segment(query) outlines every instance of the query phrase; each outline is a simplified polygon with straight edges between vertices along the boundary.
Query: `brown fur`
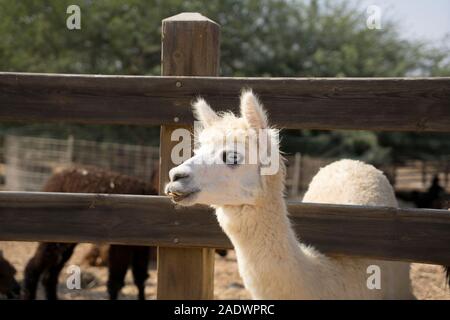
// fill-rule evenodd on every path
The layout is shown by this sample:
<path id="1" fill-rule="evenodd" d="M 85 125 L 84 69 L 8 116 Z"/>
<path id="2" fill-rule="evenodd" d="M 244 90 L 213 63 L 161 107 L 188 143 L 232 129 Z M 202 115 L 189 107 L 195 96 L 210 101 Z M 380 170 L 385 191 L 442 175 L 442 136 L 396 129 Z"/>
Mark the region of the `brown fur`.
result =
<path id="1" fill-rule="evenodd" d="M 16 270 L 13 265 L 6 260 L 3 255 L 2 251 L 0 251 L 0 294 L 5 295 L 8 299 L 17 298 L 20 293 L 20 287 L 18 283 L 15 279 Z"/>
<path id="2" fill-rule="evenodd" d="M 64 169 L 52 175 L 41 191 L 48 192 L 88 193 L 128 194 L 145 195 L 153 195 L 157 194 L 157 188 L 154 186 L 139 179 L 107 170 L 102 169 L 91 166 L 78 166 Z"/>
<path id="3" fill-rule="evenodd" d="M 157 194 L 157 187 L 138 179 L 110 171 L 101 169 L 91 166 L 77 166 L 60 170 L 51 176 L 43 188 L 44 192 L 96 193 L 152 195 Z M 35 254 L 28 263 L 25 270 L 24 288 L 22 296 L 25 299 L 35 299 L 37 284 L 41 275 L 47 299 L 57 299 L 56 289 L 59 273 L 72 254 L 76 244 L 52 243 L 40 243 Z M 155 248 L 151 248 L 139 246 L 130 246 L 110 245 L 108 252 L 109 269 L 108 290 L 110 299 L 116 299 L 119 291 L 124 285 L 123 281 L 128 267 L 131 265 L 135 282 L 139 290 L 139 299 L 145 299 L 144 284 L 148 276 L 147 270 L 150 257 L 150 250 L 155 251 Z M 154 176 L 151 181 L 158 181 Z M 95 260 L 95 252 L 91 258 Z"/>

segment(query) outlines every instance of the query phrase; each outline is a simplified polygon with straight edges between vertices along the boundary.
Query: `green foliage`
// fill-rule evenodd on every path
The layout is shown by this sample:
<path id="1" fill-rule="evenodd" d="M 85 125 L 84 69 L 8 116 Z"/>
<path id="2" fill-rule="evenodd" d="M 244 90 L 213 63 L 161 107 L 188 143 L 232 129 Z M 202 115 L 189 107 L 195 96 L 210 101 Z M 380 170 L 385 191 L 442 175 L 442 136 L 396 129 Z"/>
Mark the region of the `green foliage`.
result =
<path id="1" fill-rule="evenodd" d="M 282 148 L 291 152 L 298 151 L 314 156 L 320 157 L 337 158 L 352 158 L 375 164 L 382 164 L 391 161 L 391 147 L 381 145 L 375 133 L 366 131 L 334 131 L 330 132 L 322 131 L 303 131 L 293 130 L 285 133 L 282 140 Z"/>
<path id="2" fill-rule="evenodd" d="M 450 76 L 449 51 L 444 48 L 431 48 L 426 44 L 402 39 L 397 32 L 398 28 L 392 21 L 383 21 L 383 30 L 368 30 L 365 25 L 366 18 L 364 8 L 352 7 L 347 2 L 279 0 L 210 0 L 206 1 L 164 0 L 95 0 L 24 0 L 20 1 L 0 0 L 0 70 L 5 71 L 110 74 L 156 75 L 160 73 L 160 38 L 162 19 L 186 11 L 197 11 L 222 24 L 221 54 L 221 73 L 225 76 L 335 77 L 386 77 L 412 75 Z M 404 152 L 397 142 L 401 140 L 403 145 L 409 145 L 418 138 L 408 134 L 383 135 L 367 132 L 297 132 L 287 131 L 284 136 L 287 152 L 298 150 L 329 156 L 354 156 L 373 162 L 386 161 L 393 157 L 392 150 Z M 51 130 L 49 126 L 33 126 L 28 132 L 58 135 L 76 134 L 82 137 L 100 140 L 125 140 L 129 142 L 157 141 L 157 130 L 147 128 L 99 126 L 58 126 Z M 81 7 L 81 30 L 67 30 L 66 25 L 66 7 L 75 3 Z M 423 147 L 428 152 L 450 153 L 447 145 L 431 136 L 426 136 Z"/>
<path id="3" fill-rule="evenodd" d="M 69 125 L 61 123 L 56 124 L 50 123 L 29 124 L 22 126 L 15 124 L 8 123 L 0 128 L 0 137 L 4 134 L 8 134 L 26 136 L 37 136 L 49 138 L 66 139 L 70 136 L 74 136 L 78 139 L 97 141 L 103 141 L 123 143 L 130 143 L 142 145 L 151 145 L 155 146 L 159 145 L 159 127 L 138 126 L 124 125 L 110 126 L 104 125 L 100 126 L 82 125 Z"/>
<path id="4" fill-rule="evenodd" d="M 353 77 L 402 76 L 412 72 L 435 74 L 448 72 L 448 53 L 444 50 L 426 49 L 424 44 L 400 39 L 395 24 L 385 21 L 382 30 L 370 30 L 365 27 L 364 9 L 351 7 L 345 2 L 334 3 L 312 1 L 308 4 L 301 1 L 273 0 L 220 0 L 198 1 L 166 0 L 93 1 L 53 0 L 48 1 L 32 0 L 14 1 L 0 0 L 0 57 L 0 70 L 8 71 L 122 74 L 158 74 L 160 65 L 160 29 L 162 19 L 183 11 L 199 11 L 222 25 L 222 75 L 239 76 L 305 76 L 324 77 L 349 76 Z M 71 4 L 78 4 L 81 9 L 82 30 L 67 30 L 66 25 L 66 7 Z"/>

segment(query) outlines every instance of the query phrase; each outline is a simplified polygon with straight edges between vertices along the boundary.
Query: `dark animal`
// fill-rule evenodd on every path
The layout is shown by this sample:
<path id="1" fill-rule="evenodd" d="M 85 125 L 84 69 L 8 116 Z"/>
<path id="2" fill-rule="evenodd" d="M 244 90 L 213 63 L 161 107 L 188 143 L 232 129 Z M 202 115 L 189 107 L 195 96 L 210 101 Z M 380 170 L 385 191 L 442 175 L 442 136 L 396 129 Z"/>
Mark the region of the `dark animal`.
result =
<path id="1" fill-rule="evenodd" d="M 442 209 L 448 207 L 448 196 L 445 191 L 445 189 L 440 185 L 439 176 L 435 175 L 429 188 L 424 192 L 415 191 L 409 192 L 396 192 L 397 199 L 398 198 L 409 202 L 413 202 L 417 208 L 421 208 Z"/>
<path id="2" fill-rule="evenodd" d="M 7 299 L 14 299 L 19 298 L 20 294 L 20 287 L 19 283 L 15 280 L 16 269 L 4 258 L 2 250 L 0 253 L 0 294 L 5 295 Z"/>
<path id="3" fill-rule="evenodd" d="M 44 186 L 43 191 L 50 192 L 101 193 L 119 194 L 154 195 L 158 192 L 152 185 L 135 178 L 89 166 L 82 166 L 63 170 L 53 175 Z M 58 277 L 62 269 L 71 256 L 77 244 L 71 243 L 40 243 L 34 255 L 29 261 L 25 270 L 22 298 L 28 300 L 36 298 L 37 287 L 40 277 L 48 300 L 57 300 L 57 291 Z M 148 269 L 150 250 L 156 249 L 143 246 L 132 246 L 110 245 L 108 255 L 109 276 L 107 284 L 109 298 L 113 300 L 117 298 L 120 291 L 124 284 L 124 278 L 129 266 L 131 266 L 134 282 L 138 289 L 138 299 L 145 300 L 145 282 L 148 277 Z"/>

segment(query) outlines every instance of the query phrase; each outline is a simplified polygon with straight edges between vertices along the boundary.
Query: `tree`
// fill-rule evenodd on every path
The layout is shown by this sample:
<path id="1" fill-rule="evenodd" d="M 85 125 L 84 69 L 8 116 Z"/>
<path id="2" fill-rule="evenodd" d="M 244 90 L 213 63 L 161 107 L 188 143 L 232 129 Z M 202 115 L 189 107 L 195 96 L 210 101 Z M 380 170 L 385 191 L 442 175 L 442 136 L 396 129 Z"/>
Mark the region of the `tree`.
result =
<path id="1" fill-rule="evenodd" d="M 74 4 L 72 0 L 36 0 L 16 1 L 0 0 L 0 70 L 4 71 L 156 75 L 160 73 L 160 28 L 162 19 L 184 11 L 198 11 L 222 25 L 221 74 L 227 76 L 337 77 L 383 77 L 417 75 L 450 75 L 450 57 L 446 48 L 431 48 L 424 43 L 402 39 L 397 31 L 398 27 L 391 21 L 383 21 L 383 30 L 369 30 L 366 26 L 365 8 L 351 6 L 347 2 L 276 0 L 210 0 L 206 1 L 164 0 L 97 1 L 85 0 L 76 1 L 81 9 L 81 30 L 67 30 L 66 25 L 66 10 L 69 5 Z M 340 156 L 351 155 L 372 161 L 383 161 L 391 158 L 392 143 L 399 139 L 412 139 L 410 134 L 398 134 L 391 137 L 385 134 L 365 133 L 286 131 L 285 140 L 286 151 L 303 150 L 323 150 L 317 147 L 319 142 L 328 145 L 326 154 Z M 131 141 L 138 142 L 145 141 L 147 136 L 155 136 L 155 130 L 137 129 L 127 126 L 111 129 L 107 126 L 65 126 L 66 134 L 74 132 L 101 140 L 133 136 L 133 132 L 138 132 Z M 439 144 L 435 151 L 450 153 L 447 145 Z M 42 130 L 51 133 L 48 126 Z"/>
<path id="2" fill-rule="evenodd" d="M 435 74 L 441 72 L 448 75 L 448 51 L 425 48 L 425 44 L 400 39 L 395 23 L 385 21 L 382 30 L 369 30 L 365 25 L 366 18 L 364 8 L 352 7 L 345 2 L 334 3 L 312 1 L 308 4 L 302 1 L 274 0 L 220 0 L 198 1 L 167 0 L 93 1 L 88 0 L 78 1 L 82 16 L 82 30 L 70 30 L 66 29 L 66 9 L 74 1 L 66 0 L 52 0 L 43 2 L 38 0 L 16 1 L 0 0 L 0 56 L 0 70 L 7 71 L 123 74 L 159 74 L 160 58 L 160 25 L 163 18 L 185 11 L 198 11 L 222 24 L 222 74 L 228 76 L 297 76 L 332 77 L 349 76 L 353 77 L 402 76 L 415 72 Z"/>

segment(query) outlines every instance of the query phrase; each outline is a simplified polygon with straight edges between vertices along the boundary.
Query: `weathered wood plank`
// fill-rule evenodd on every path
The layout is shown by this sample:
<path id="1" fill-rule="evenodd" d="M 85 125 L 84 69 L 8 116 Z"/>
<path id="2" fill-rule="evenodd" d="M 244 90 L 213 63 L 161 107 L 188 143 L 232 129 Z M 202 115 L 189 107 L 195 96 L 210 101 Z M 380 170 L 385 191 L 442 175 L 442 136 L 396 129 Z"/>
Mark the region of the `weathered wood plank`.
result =
<path id="1" fill-rule="evenodd" d="M 209 248 L 175 248 L 166 247 L 158 251 L 158 272 L 164 269 L 164 277 L 158 277 L 158 299 L 184 300 L 189 299 L 208 299 L 210 300 L 214 298 L 214 269 L 210 261 L 215 261 L 214 250 Z M 184 276 L 182 281 L 178 280 L 180 275 Z"/>
<path id="2" fill-rule="evenodd" d="M 171 247 L 191 247 L 230 248 L 231 244 L 220 228 L 212 211 L 205 207 L 198 206 L 190 208 L 175 207 L 167 197 L 151 196 L 77 194 L 55 193 L 0 192 L 0 240 L 74 242 L 100 242 L 137 245 L 157 245 Z M 287 203 L 295 231 L 304 242 L 314 245 L 324 253 L 386 259 L 411 261 L 450 265 L 450 210 L 401 209 L 374 207 L 310 204 L 296 201 Z"/>
<path id="3" fill-rule="evenodd" d="M 261 96 L 273 123 L 280 127 L 318 129 L 351 129 L 405 131 L 450 131 L 450 78 L 241 78 L 113 76 L 9 73 L 0 73 L 0 121 L 64 121 L 68 122 L 155 125 L 190 125 L 193 119 L 188 105 L 196 95 L 204 95 L 215 108 L 221 110 L 236 107 L 238 95 L 242 87 L 250 87 Z M 173 56 L 172 61 L 178 61 L 178 68 L 186 67 Z"/>
<path id="4" fill-rule="evenodd" d="M 346 255 L 394 260 L 414 261 L 449 265 L 450 259 L 449 251 L 450 247 L 450 211 L 425 209 L 403 209 L 376 207 L 346 206 L 334 206 L 326 205 L 293 203 L 289 207 L 297 234 L 307 243 L 311 244 L 323 252 L 338 255 Z"/>
<path id="5" fill-rule="evenodd" d="M 219 71 L 220 35 L 220 26 L 209 19 L 197 13 L 184 13 L 162 20 L 162 76 L 217 76 Z M 214 269 L 214 249 L 206 248 L 170 248 L 158 246 L 158 264 L 157 299 L 213 299 Z M 178 128 L 190 129 L 186 126 L 162 125 L 160 133 L 160 194 L 164 192 L 163 187 L 168 181 L 169 170 L 174 166 L 171 157 L 173 146 L 177 143 L 171 140 L 171 133 Z M 190 109 L 188 103 L 181 106 L 186 110 Z M 183 85 L 178 81 L 179 87 Z"/>
<path id="6" fill-rule="evenodd" d="M 197 208 L 189 215 L 187 208 L 175 208 L 166 197 L 121 195 L 108 195 L 57 193 L 0 192 L 0 240 L 71 242 L 102 242 L 120 244 L 151 245 L 165 245 L 173 247 L 199 247 L 201 242 L 205 241 L 205 247 L 224 246 L 229 246 L 227 238 L 216 225 L 216 220 L 207 208 Z"/>

